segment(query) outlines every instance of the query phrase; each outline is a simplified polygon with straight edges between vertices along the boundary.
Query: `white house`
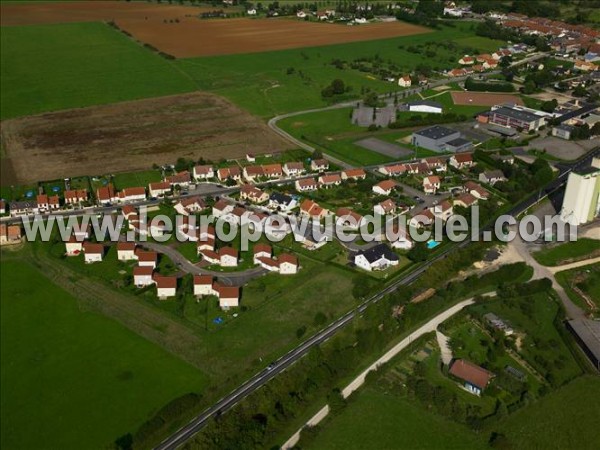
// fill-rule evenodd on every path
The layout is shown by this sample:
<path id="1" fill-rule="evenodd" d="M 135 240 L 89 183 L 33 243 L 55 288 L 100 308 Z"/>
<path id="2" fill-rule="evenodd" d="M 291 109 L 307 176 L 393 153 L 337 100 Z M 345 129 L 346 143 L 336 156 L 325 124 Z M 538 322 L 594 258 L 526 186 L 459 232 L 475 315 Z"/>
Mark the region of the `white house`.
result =
<path id="1" fill-rule="evenodd" d="M 430 209 L 434 216 L 439 218 L 443 221 L 447 221 L 449 217 L 453 215 L 453 209 L 452 205 L 448 200 L 444 200 Z"/>
<path id="2" fill-rule="evenodd" d="M 374 213 L 377 214 L 381 215 L 392 214 L 395 212 L 397 207 L 395 203 L 392 199 L 387 199 L 383 201 L 374 206 Z"/>
<path id="3" fill-rule="evenodd" d="M 213 277 L 209 275 L 195 275 L 193 281 L 194 291 L 194 295 L 198 297 L 209 295 L 219 295 L 213 288 Z"/>
<path id="4" fill-rule="evenodd" d="M 138 259 L 135 254 L 136 244 L 133 242 L 117 242 L 117 259 L 121 261 L 126 261 Z"/>
<path id="5" fill-rule="evenodd" d="M 88 242 L 84 242 L 82 245 L 84 253 L 84 257 L 85 263 L 89 263 L 98 262 L 102 261 L 104 252 L 104 248 L 102 244 L 92 243 Z"/>
<path id="6" fill-rule="evenodd" d="M 327 188 L 327 187 L 340 185 L 342 180 L 340 175 L 338 174 L 325 174 L 327 175 L 322 175 L 318 177 L 318 180 L 321 185 Z"/>
<path id="7" fill-rule="evenodd" d="M 372 187 L 372 191 L 377 194 L 389 196 L 394 188 L 398 185 L 396 182 L 392 180 L 384 180 L 377 184 Z"/>
<path id="8" fill-rule="evenodd" d="M 238 258 L 239 258 L 237 250 L 231 247 L 224 247 L 219 250 L 220 265 L 223 267 L 236 267 L 238 264 Z"/>
<path id="9" fill-rule="evenodd" d="M 354 169 L 348 169 L 341 172 L 341 176 L 342 180 L 350 180 L 348 179 L 354 180 L 365 179 L 366 177 L 366 172 L 361 168 L 358 168 Z"/>
<path id="10" fill-rule="evenodd" d="M 198 165 L 194 167 L 193 171 L 193 175 L 195 179 L 199 181 L 202 180 L 206 180 L 214 177 L 215 173 L 213 167 L 210 165 Z"/>
<path id="11" fill-rule="evenodd" d="M 283 165 L 283 172 L 288 176 L 298 176 L 306 172 L 306 168 L 305 170 L 304 165 L 302 162 L 288 162 Z"/>
<path id="12" fill-rule="evenodd" d="M 346 207 L 340 207 L 336 212 L 336 224 L 340 227 L 344 227 L 352 229 L 356 229 L 360 228 L 363 222 L 364 218 L 359 214 Z"/>
<path id="13" fill-rule="evenodd" d="M 161 300 L 176 296 L 177 282 L 177 277 L 173 276 L 167 276 L 155 275 L 154 280 L 156 284 L 157 290 L 157 297 Z"/>
<path id="14" fill-rule="evenodd" d="M 82 251 L 83 249 L 82 242 L 77 240 L 75 236 L 71 236 L 68 241 L 65 242 L 66 250 L 66 255 L 69 256 L 75 256 L 79 255 Z"/>
<path id="15" fill-rule="evenodd" d="M 253 253 L 254 263 L 258 264 L 257 260 L 259 259 L 257 258 L 271 258 L 272 256 L 272 247 L 267 244 L 260 243 L 256 243 L 253 249 Z"/>
<path id="16" fill-rule="evenodd" d="M 222 309 L 226 310 L 232 307 L 239 307 L 239 301 L 240 293 L 239 287 L 235 286 L 222 286 L 216 283 L 214 289 L 218 293 L 219 301 L 219 305 Z"/>
<path id="17" fill-rule="evenodd" d="M 399 258 L 386 244 L 379 244 L 365 251 L 359 251 L 354 258 L 354 263 L 360 268 L 367 271 L 384 270 L 392 266 L 397 266 L 399 262 Z"/>
<path id="18" fill-rule="evenodd" d="M 212 211 L 212 215 L 215 217 L 220 217 L 233 211 L 234 206 L 223 199 L 218 200 L 213 206 Z"/>
<path id="19" fill-rule="evenodd" d="M 497 184 L 495 183 L 506 181 L 506 178 L 501 170 L 492 170 L 488 171 L 485 171 L 479 174 L 479 181 L 492 185 Z"/>
<path id="20" fill-rule="evenodd" d="M 439 177 L 434 175 L 432 175 L 423 178 L 423 191 L 427 194 L 434 194 L 439 190 L 441 185 L 441 181 Z"/>
<path id="21" fill-rule="evenodd" d="M 206 204 L 205 204 L 203 199 L 199 197 L 188 197 L 180 200 L 176 203 L 174 207 L 175 211 L 182 215 L 187 216 L 191 214 L 199 213 L 206 208 Z"/>
<path id="22" fill-rule="evenodd" d="M 294 255 L 286 253 L 279 255 L 278 259 L 279 267 L 279 273 L 283 275 L 288 274 L 297 274 L 299 266 L 298 262 L 298 258 Z"/>
<path id="23" fill-rule="evenodd" d="M 329 162 L 325 159 L 315 159 L 311 161 L 311 170 L 314 171 L 325 171 L 329 169 Z"/>
<path id="24" fill-rule="evenodd" d="M 413 84 L 412 83 L 410 76 L 406 75 L 407 76 L 402 76 L 398 78 L 398 85 L 402 87 L 409 87 Z"/>
<path id="25" fill-rule="evenodd" d="M 154 183 L 150 183 L 149 186 L 149 193 L 151 197 L 158 197 L 163 196 L 170 193 L 171 191 L 171 187 L 170 183 L 166 182 L 158 182 Z"/>
<path id="26" fill-rule="evenodd" d="M 151 267 L 155 269 L 157 265 L 158 257 L 157 253 L 154 251 L 148 251 L 137 248 L 135 251 L 135 255 L 138 261 L 138 265 L 141 266 Z"/>
<path id="27" fill-rule="evenodd" d="M 137 266 L 133 268 L 133 281 L 135 286 L 139 288 L 145 287 L 154 284 L 154 280 L 153 276 L 154 270 L 152 267 L 144 266 Z"/>
<path id="28" fill-rule="evenodd" d="M 130 188 L 126 188 L 122 190 L 118 193 L 118 201 L 122 202 L 126 202 L 141 201 L 146 199 L 146 189 L 143 187 L 132 187 Z"/>
<path id="29" fill-rule="evenodd" d="M 386 227 L 386 237 L 389 242 L 393 248 L 403 250 L 410 250 L 414 245 L 412 240 L 407 229 L 399 226 L 398 224 L 394 223 L 390 231 L 388 231 Z"/>
<path id="30" fill-rule="evenodd" d="M 268 206 L 272 209 L 276 209 L 282 211 L 289 211 L 293 209 L 298 205 L 297 201 L 294 197 L 276 192 L 271 194 L 269 198 L 269 202 Z"/>
<path id="31" fill-rule="evenodd" d="M 308 178 L 304 179 L 298 180 L 295 183 L 295 187 L 297 191 L 301 192 L 318 190 L 319 186 L 319 183 L 313 178 Z"/>
<path id="32" fill-rule="evenodd" d="M 475 164 L 474 163 L 473 158 L 471 153 L 456 153 L 450 157 L 449 162 L 450 165 L 459 170 L 471 167 Z"/>

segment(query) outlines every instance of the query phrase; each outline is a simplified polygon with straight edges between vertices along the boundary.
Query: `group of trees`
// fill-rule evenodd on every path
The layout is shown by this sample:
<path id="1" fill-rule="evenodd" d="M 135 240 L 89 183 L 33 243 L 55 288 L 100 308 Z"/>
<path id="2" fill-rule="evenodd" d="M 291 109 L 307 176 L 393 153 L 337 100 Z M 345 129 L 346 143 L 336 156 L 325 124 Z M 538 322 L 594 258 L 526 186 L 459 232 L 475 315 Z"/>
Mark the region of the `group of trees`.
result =
<path id="1" fill-rule="evenodd" d="M 350 92 L 352 89 L 352 87 L 345 84 L 343 80 L 339 79 L 334 79 L 331 84 L 324 88 L 321 92 L 322 98 L 330 98 L 344 94 Z"/>
<path id="2" fill-rule="evenodd" d="M 573 130 L 571 131 L 570 136 L 570 140 L 584 140 L 588 139 L 593 136 L 600 136 L 600 121 L 590 128 L 589 125 L 585 124 L 579 126 L 575 126 Z"/>
<path id="3" fill-rule="evenodd" d="M 401 119 L 399 118 L 395 121 L 389 124 L 389 128 L 394 129 L 416 126 L 423 126 L 448 123 L 463 122 L 469 119 L 466 115 L 451 113 L 444 113 L 442 114 L 418 114 L 412 115 L 407 119 Z"/>
<path id="4" fill-rule="evenodd" d="M 468 77 L 465 81 L 464 87 L 469 91 L 475 91 L 498 92 L 514 92 L 514 87 L 511 83 L 497 82 L 486 82 L 474 80 L 472 77 Z"/>

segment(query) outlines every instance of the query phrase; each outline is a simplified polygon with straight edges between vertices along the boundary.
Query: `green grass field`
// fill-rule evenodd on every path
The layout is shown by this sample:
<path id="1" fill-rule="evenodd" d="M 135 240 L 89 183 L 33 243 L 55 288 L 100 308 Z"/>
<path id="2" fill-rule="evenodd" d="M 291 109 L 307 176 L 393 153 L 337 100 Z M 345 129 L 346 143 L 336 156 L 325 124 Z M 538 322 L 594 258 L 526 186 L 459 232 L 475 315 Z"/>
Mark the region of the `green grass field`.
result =
<path id="1" fill-rule="evenodd" d="M 99 23 L 76 23 L 70 24 L 11 27 L 2 27 L 1 40 L 1 90 L 2 100 L 0 114 L 2 119 L 50 111 L 181 93 L 194 90 L 194 83 L 166 60 L 142 47 L 107 25 Z"/>
<path id="2" fill-rule="evenodd" d="M 538 402 L 510 416 L 495 426 L 493 430 L 505 435 L 507 446 L 503 447 L 518 450 L 540 449 L 555 450 L 568 448 L 583 450 L 596 448 L 600 438 L 600 415 L 597 408 L 600 403 L 600 379 L 596 376 L 584 376 L 573 381 L 567 385 L 543 398 Z"/>
<path id="3" fill-rule="evenodd" d="M 488 51 L 499 46 L 501 42 L 473 36 L 472 24 L 456 22 L 455 28 L 446 27 L 424 34 L 387 39 L 336 45 L 241 55 L 231 55 L 177 60 L 175 64 L 195 80 L 199 88 L 223 95 L 252 113 L 265 118 L 288 112 L 317 107 L 325 104 L 319 93 L 335 78 L 340 78 L 353 89 L 350 95 L 359 98 L 361 89 L 368 88 L 383 93 L 399 89 L 396 85 L 379 79 L 370 74 L 351 69 L 340 70 L 330 64 L 333 59 L 340 59 L 349 63 L 357 58 L 378 56 L 385 61 L 393 61 L 400 71 L 408 73 L 421 62 L 435 69 L 445 69 L 456 66 L 456 62 L 467 48 Z M 421 52 L 408 52 L 408 47 L 430 43 L 435 56 L 429 57 Z M 435 45 L 452 41 L 457 45 L 451 52 Z M 295 69 L 289 75 L 288 69 Z"/>
<path id="4" fill-rule="evenodd" d="M 207 384 L 207 377 L 201 372 L 109 319 L 93 313 L 82 311 L 76 299 L 54 284 L 28 263 L 11 259 L 2 261 L 1 280 L 1 432 L 1 447 L 15 449 L 54 448 L 68 449 L 103 448 L 119 436 L 138 426 L 154 412 L 174 398 L 189 392 L 201 392 Z"/>
<path id="5" fill-rule="evenodd" d="M 534 258 L 541 264 L 548 266 L 558 266 L 562 264 L 579 260 L 586 259 L 587 256 L 600 251 L 600 240 L 585 238 L 575 241 L 562 244 L 545 249 L 542 250 L 533 254 Z"/>
<path id="6" fill-rule="evenodd" d="M 487 448 L 482 438 L 469 431 L 466 427 L 428 412 L 422 408 L 398 396 L 387 394 L 369 386 L 357 394 L 339 415 L 323 423 L 323 427 L 313 442 L 305 447 L 310 450 L 361 449 L 481 449 Z"/>

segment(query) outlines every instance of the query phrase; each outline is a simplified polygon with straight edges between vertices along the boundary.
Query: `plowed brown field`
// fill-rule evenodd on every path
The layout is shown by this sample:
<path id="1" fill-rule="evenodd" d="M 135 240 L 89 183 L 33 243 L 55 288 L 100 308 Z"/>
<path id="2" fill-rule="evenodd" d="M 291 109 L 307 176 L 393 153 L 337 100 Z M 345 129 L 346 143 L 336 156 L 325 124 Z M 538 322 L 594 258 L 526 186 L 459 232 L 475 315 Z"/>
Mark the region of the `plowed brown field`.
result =
<path id="1" fill-rule="evenodd" d="M 71 176 L 105 174 L 148 169 L 154 164 L 174 163 L 179 157 L 196 160 L 201 157 L 214 161 L 242 157 L 248 152 L 258 154 L 279 152 L 290 148 L 291 144 L 276 135 L 262 122 L 219 96 L 203 93 L 194 93 L 85 108 L 2 121 L 1 137 L 6 155 L 3 159 L 2 185 L 22 184 Z"/>
<path id="2" fill-rule="evenodd" d="M 197 17 L 200 12 L 219 8 L 203 8 L 135 2 L 93 2 L 0 4 L 1 25 L 19 25 L 95 21 L 113 21 L 140 41 L 178 58 L 258 52 L 327 45 L 388 38 L 430 32 L 427 28 L 401 22 L 377 23 L 355 26 L 310 22 L 288 18 L 262 19 L 226 19 L 202 20 Z"/>
<path id="3" fill-rule="evenodd" d="M 139 2 L 111 1 L 88 1 L 84 2 L 44 2 L 36 3 L 30 2 L 0 3 L 0 22 L 1 26 L 14 25 L 55 24 L 60 23 L 123 20 L 157 20 L 181 18 L 187 15 L 196 15 L 203 11 L 215 9 L 162 4 Z"/>
<path id="4" fill-rule="evenodd" d="M 259 52 L 345 43 L 388 38 L 430 32 L 425 28 L 401 22 L 379 23 L 356 26 L 349 26 L 300 21 L 291 19 L 241 19 L 201 20 L 194 18 L 186 18 L 177 23 L 164 23 L 160 21 L 143 21 L 117 20 L 117 24 L 141 41 L 152 45 L 162 51 L 179 58 Z"/>

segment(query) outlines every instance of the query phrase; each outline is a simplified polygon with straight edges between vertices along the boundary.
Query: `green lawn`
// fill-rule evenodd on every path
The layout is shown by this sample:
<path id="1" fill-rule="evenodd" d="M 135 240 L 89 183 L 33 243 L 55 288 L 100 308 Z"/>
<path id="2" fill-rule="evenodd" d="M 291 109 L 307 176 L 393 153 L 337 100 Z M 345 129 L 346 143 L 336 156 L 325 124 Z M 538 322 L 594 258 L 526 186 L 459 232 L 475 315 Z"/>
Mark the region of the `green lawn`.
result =
<path id="1" fill-rule="evenodd" d="M 576 379 L 567 385 L 543 398 L 538 402 L 510 416 L 492 428 L 506 437 L 507 445 L 500 448 L 510 448 L 515 450 L 544 449 L 548 450 L 568 448 L 582 450 L 597 448 L 600 437 L 600 415 L 597 408 L 600 403 L 600 379 L 596 376 L 585 376 Z"/>
<path id="2" fill-rule="evenodd" d="M 579 306 L 585 310 L 596 314 L 600 308 L 600 264 L 594 264 L 565 271 L 558 272 L 555 276 L 557 280 L 563 287 L 570 298 Z M 593 302 L 595 308 L 586 302 L 574 288 L 578 288 L 582 292 Z"/>
<path id="3" fill-rule="evenodd" d="M 130 187 L 140 187 L 138 186 L 147 187 L 151 183 L 162 181 L 162 175 L 160 171 L 152 169 L 146 171 L 122 173 L 116 174 L 112 180 L 116 189 L 121 190 Z"/>
<path id="4" fill-rule="evenodd" d="M 181 93 L 194 90 L 194 83 L 166 60 L 137 44 L 109 26 L 101 23 L 74 23 L 72 24 L 2 27 L 1 40 L 1 90 L 2 100 L 0 115 L 2 119 L 56 110 L 117 102 L 127 100 Z"/>
<path id="5" fill-rule="evenodd" d="M 397 396 L 384 393 L 372 387 L 367 387 L 355 396 L 341 414 L 325 422 L 322 429 L 313 442 L 305 447 L 310 450 L 361 449 L 480 449 L 486 448 L 484 441 L 465 427 L 452 421 L 430 413 L 415 404 Z"/>
<path id="6" fill-rule="evenodd" d="M 159 408 L 176 397 L 189 392 L 201 392 L 208 382 L 204 374 L 113 321 L 96 314 L 82 311 L 75 298 L 54 284 L 28 263 L 12 260 L 2 261 L 1 280 L 1 399 L 1 447 L 15 449 L 54 448 L 68 449 L 103 448 L 117 437 L 138 426 Z"/>
<path id="7" fill-rule="evenodd" d="M 576 241 L 564 243 L 565 244 L 555 245 L 537 252 L 533 254 L 534 258 L 541 264 L 548 266 L 557 266 L 579 260 L 585 259 L 593 253 L 600 251 L 600 240 L 585 238 L 581 238 Z"/>

